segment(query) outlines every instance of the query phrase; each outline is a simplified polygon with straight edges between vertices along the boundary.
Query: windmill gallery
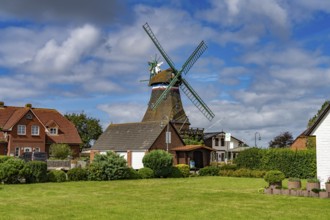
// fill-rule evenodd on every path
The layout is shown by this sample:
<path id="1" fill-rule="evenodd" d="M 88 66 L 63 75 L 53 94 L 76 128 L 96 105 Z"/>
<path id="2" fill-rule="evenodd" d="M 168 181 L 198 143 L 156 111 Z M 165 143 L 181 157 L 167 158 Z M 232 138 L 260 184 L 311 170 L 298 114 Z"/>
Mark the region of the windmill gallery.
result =
<path id="1" fill-rule="evenodd" d="M 182 66 L 180 70 L 178 70 L 159 42 L 147 22 L 143 28 L 150 38 L 168 65 L 169 69 L 161 70 L 160 65 L 164 62 L 160 62 L 157 57 L 149 63 L 150 77 L 148 81 L 151 88 L 151 95 L 147 110 L 141 122 L 118 124 L 110 124 L 104 132 L 95 143 L 91 152 L 91 160 L 95 153 L 104 153 L 107 151 L 113 151 L 123 156 L 127 161 L 129 166 L 138 169 L 143 167 L 142 159 L 146 152 L 157 149 L 162 149 L 167 151 L 173 155 L 174 160 L 174 164 L 189 164 L 190 160 L 195 160 L 196 167 L 200 168 L 209 165 L 211 153 L 214 149 L 201 145 L 184 145 L 183 136 L 192 136 L 195 138 L 202 138 L 203 130 L 190 128 L 190 122 L 183 108 L 180 92 L 181 90 L 210 122 L 215 115 L 188 82 L 184 79 L 183 74 L 186 75 L 194 64 L 207 48 L 206 44 L 202 41 Z"/>

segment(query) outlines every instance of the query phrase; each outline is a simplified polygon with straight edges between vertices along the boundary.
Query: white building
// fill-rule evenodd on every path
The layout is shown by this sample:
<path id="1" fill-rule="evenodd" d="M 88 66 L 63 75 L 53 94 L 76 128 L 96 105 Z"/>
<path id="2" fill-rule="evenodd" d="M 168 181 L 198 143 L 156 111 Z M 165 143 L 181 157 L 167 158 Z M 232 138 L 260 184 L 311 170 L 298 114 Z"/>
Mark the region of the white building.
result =
<path id="1" fill-rule="evenodd" d="M 316 150 L 317 170 L 317 177 L 321 182 L 321 187 L 323 188 L 325 187 L 325 183 L 328 179 L 330 176 L 330 104 L 328 104 L 328 105 L 324 110 L 319 116 L 313 125 L 307 130 L 306 134 L 308 135 L 315 136 L 316 138 Z"/>
<path id="2" fill-rule="evenodd" d="M 216 154 L 214 159 L 219 162 L 222 162 L 227 160 L 231 160 L 235 159 L 238 154 L 242 151 L 246 149 L 248 149 L 248 145 L 241 140 L 238 139 L 227 133 L 227 141 L 226 138 L 226 132 L 222 131 L 221 132 L 217 132 L 205 133 L 204 136 L 204 141 L 205 145 L 212 148 L 216 150 Z"/>

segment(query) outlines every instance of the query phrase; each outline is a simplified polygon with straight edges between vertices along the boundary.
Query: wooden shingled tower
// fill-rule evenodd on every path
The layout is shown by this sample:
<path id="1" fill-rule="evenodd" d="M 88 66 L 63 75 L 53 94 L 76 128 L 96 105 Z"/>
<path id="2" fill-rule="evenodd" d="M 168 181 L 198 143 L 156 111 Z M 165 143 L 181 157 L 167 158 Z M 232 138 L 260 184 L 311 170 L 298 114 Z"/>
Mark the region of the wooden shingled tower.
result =
<path id="1" fill-rule="evenodd" d="M 148 24 L 146 23 L 143 27 L 146 32 L 153 42 L 169 66 L 168 69 L 161 71 L 160 66 L 163 62 L 159 62 L 157 58 L 149 63 L 150 67 L 150 77 L 149 84 L 152 88 L 151 96 L 147 110 L 143 118 L 142 122 L 168 120 L 172 122 L 179 132 L 189 129 L 190 123 L 183 108 L 180 93 L 180 89 L 204 115 L 207 119 L 211 121 L 215 115 L 190 85 L 183 77 L 183 73 L 187 74 L 190 69 L 207 48 L 207 47 L 203 40 L 183 65 L 180 70 L 176 69 L 173 62 L 162 47 Z"/>

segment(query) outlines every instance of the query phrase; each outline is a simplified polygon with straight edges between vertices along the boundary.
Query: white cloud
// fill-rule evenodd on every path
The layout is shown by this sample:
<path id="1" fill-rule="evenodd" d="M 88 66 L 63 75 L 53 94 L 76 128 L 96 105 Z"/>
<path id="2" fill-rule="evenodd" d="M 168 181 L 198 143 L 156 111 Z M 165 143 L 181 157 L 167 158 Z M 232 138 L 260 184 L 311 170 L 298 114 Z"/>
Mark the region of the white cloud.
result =
<path id="1" fill-rule="evenodd" d="M 73 65 L 78 63 L 83 56 L 88 54 L 97 44 L 99 42 L 100 36 L 99 30 L 94 27 L 87 24 L 82 27 L 77 28 L 71 31 L 71 32 L 67 39 L 61 43 L 56 42 L 54 39 L 50 40 L 46 43 L 44 47 L 37 51 L 35 57 L 31 60 L 30 65 L 30 70 L 36 72 L 44 73 L 45 72 L 61 72 L 59 73 L 67 72 Z"/>

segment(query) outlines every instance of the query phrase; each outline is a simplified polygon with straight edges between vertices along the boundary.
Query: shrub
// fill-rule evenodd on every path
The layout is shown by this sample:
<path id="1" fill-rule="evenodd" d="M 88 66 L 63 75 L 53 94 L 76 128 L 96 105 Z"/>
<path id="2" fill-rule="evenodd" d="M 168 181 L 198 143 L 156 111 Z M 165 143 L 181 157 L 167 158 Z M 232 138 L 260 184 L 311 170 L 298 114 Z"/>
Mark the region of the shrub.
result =
<path id="1" fill-rule="evenodd" d="M 27 183 L 37 183 L 46 182 L 47 180 L 47 166 L 46 162 L 40 161 L 30 161 L 25 164 L 24 171 L 23 171 L 26 182 Z"/>
<path id="2" fill-rule="evenodd" d="M 52 144 L 50 147 L 50 153 L 51 157 L 55 158 L 56 159 L 62 159 L 60 160 L 66 159 L 73 154 L 72 153 L 70 146 L 66 144 Z"/>
<path id="3" fill-rule="evenodd" d="M 49 183 L 50 182 L 65 182 L 66 180 L 66 175 L 64 171 L 60 170 L 53 170 L 49 171 L 47 175 Z"/>
<path id="4" fill-rule="evenodd" d="M 7 156 L 0 156 L 0 163 L 3 163 L 8 160 L 12 158 L 13 157 Z"/>
<path id="5" fill-rule="evenodd" d="M 224 164 L 220 166 L 220 169 L 223 170 L 234 170 L 234 171 L 238 169 L 238 166 L 235 164 Z"/>
<path id="6" fill-rule="evenodd" d="M 88 179 L 91 180 L 107 180 L 128 179 L 130 176 L 130 171 L 128 167 L 127 168 L 127 163 L 125 159 L 119 155 L 113 152 L 109 151 L 108 151 L 106 155 L 95 155 L 95 157 L 92 164 L 88 167 Z"/>
<path id="7" fill-rule="evenodd" d="M 301 182 L 301 179 L 299 178 L 291 177 L 287 179 L 289 180 L 287 181 L 294 182 Z"/>
<path id="8" fill-rule="evenodd" d="M 234 176 L 234 170 L 221 170 L 221 168 L 218 175 L 223 176 Z"/>
<path id="9" fill-rule="evenodd" d="M 250 169 L 242 168 L 241 169 L 235 170 L 233 173 L 234 176 L 237 177 L 251 177 L 251 171 Z"/>
<path id="10" fill-rule="evenodd" d="M 273 184 L 278 183 L 285 179 L 285 176 L 283 172 L 276 170 L 272 170 L 270 171 L 269 171 L 265 174 L 264 179 L 264 180 L 270 184 Z"/>
<path id="11" fill-rule="evenodd" d="M 258 178 L 264 178 L 264 177 L 266 173 L 266 171 L 260 170 L 252 170 L 251 173 L 251 177 Z"/>
<path id="12" fill-rule="evenodd" d="M 0 163 L 0 181 L 5 183 L 14 184 L 19 183 L 23 176 L 22 172 L 24 168 L 24 161 L 16 158 L 9 158 L 11 159 L 6 159 L 6 161 L 2 163 Z"/>
<path id="13" fill-rule="evenodd" d="M 132 168 L 128 168 L 129 174 L 128 180 L 129 179 L 141 179 L 141 178 L 140 174 L 136 170 Z"/>
<path id="14" fill-rule="evenodd" d="M 202 176 L 217 176 L 219 175 L 220 167 L 214 166 L 207 166 L 199 170 L 199 175 Z"/>
<path id="15" fill-rule="evenodd" d="M 154 150 L 144 156 L 143 159 L 143 163 L 144 167 L 146 167 L 150 168 L 154 171 L 155 177 L 166 177 L 170 175 L 172 164 L 173 158 L 171 154 L 163 150 Z"/>
<path id="16" fill-rule="evenodd" d="M 235 160 L 235 162 L 239 168 L 246 168 L 256 170 L 279 170 L 283 172 L 287 178 L 288 177 L 292 176 L 304 179 L 316 175 L 316 150 L 295 151 L 288 149 L 264 149 L 252 148 L 241 152 L 240 153 Z"/>
<path id="17" fill-rule="evenodd" d="M 140 169 L 139 168 L 138 172 L 142 179 L 154 178 L 152 177 L 154 177 L 154 172 L 151 168 L 145 167 Z"/>
<path id="18" fill-rule="evenodd" d="M 83 181 L 87 180 L 88 174 L 87 170 L 79 167 L 71 169 L 67 172 L 68 180 L 71 181 Z"/>
<path id="19" fill-rule="evenodd" d="M 183 176 L 181 172 L 178 167 L 173 166 L 171 169 L 169 177 L 174 178 L 182 178 Z"/>
<path id="20" fill-rule="evenodd" d="M 190 173 L 190 169 L 188 165 L 186 164 L 178 164 L 174 166 L 177 167 L 181 173 L 182 175 L 182 177 L 189 177 Z"/>
<path id="21" fill-rule="evenodd" d="M 315 178 L 311 178 L 307 179 L 307 182 L 310 183 L 318 183 L 321 181 L 319 179 Z"/>

